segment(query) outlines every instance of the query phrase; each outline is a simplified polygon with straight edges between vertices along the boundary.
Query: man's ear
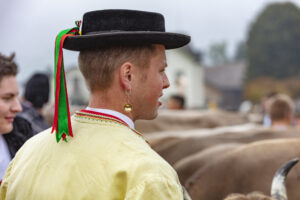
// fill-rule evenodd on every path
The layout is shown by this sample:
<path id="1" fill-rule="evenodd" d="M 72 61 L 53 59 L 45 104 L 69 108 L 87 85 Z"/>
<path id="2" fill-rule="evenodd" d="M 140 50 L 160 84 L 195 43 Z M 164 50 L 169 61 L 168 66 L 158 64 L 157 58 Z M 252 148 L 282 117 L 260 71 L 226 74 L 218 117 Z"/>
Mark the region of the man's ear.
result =
<path id="1" fill-rule="evenodd" d="M 119 70 L 119 75 L 121 86 L 127 91 L 131 90 L 132 81 L 133 71 L 133 64 L 129 62 L 126 62 L 122 64 Z"/>

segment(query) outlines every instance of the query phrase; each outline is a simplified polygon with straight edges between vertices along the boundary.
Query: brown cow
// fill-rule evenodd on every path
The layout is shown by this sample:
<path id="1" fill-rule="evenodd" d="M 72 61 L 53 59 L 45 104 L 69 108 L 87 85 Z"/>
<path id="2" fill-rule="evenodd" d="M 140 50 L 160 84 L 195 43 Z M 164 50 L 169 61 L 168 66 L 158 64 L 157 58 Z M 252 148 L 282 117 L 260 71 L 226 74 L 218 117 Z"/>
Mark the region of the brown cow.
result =
<path id="1" fill-rule="evenodd" d="M 169 136 L 172 138 L 172 142 L 169 142 L 166 144 L 158 146 L 154 146 L 153 149 L 156 151 L 165 159 L 172 165 L 173 165 L 178 161 L 190 155 L 205 149 L 212 146 L 220 144 L 235 143 L 248 143 L 252 142 L 266 139 L 281 138 L 289 138 L 300 137 L 299 130 L 280 131 L 276 131 L 269 129 L 260 128 L 251 130 L 239 132 L 231 132 L 229 131 L 224 133 L 211 135 L 207 134 L 204 136 L 197 134 L 197 130 L 186 131 L 180 134 L 187 134 L 187 136 L 190 132 L 194 132 L 187 137 L 178 136 L 179 140 L 175 140 L 176 136 Z M 206 130 L 208 134 L 210 130 Z M 151 139 L 150 142 L 151 145 Z"/>
<path id="2" fill-rule="evenodd" d="M 234 193 L 227 196 L 224 200 L 287 200 L 286 185 L 285 180 L 287 175 L 294 165 L 298 163 L 299 159 L 300 158 L 296 158 L 290 161 L 289 161 L 282 166 L 275 174 L 272 183 L 271 192 L 271 196 L 267 196 L 260 192 L 252 192 L 246 195 L 242 194 Z"/>
<path id="3" fill-rule="evenodd" d="M 148 134 L 144 134 L 144 137 L 149 141 L 152 148 L 158 152 L 162 150 L 166 149 L 175 144 L 183 140 L 190 138 L 194 138 L 198 139 L 202 138 L 204 139 L 208 137 L 211 138 L 211 137 L 215 137 L 216 135 L 231 134 L 236 134 L 240 135 L 240 133 L 243 133 L 243 135 L 254 132 L 269 130 L 266 128 L 255 124 L 247 123 L 249 124 L 245 124 L 233 126 L 229 126 L 219 127 L 211 129 L 198 129 L 186 130 L 184 131 L 180 130 L 174 131 L 176 130 L 169 131 L 155 132 Z"/>
<path id="4" fill-rule="evenodd" d="M 186 188 L 193 199 L 199 199 L 220 200 L 230 193 L 247 193 L 258 190 L 266 194 L 269 192 L 274 171 L 280 167 L 285 161 L 296 157 L 300 157 L 300 138 L 291 138 L 289 139 L 280 139 L 266 140 L 250 143 L 226 153 L 224 156 L 218 158 L 213 162 L 207 165 L 198 171 L 187 181 Z M 287 181 L 288 195 L 289 200 L 298 200 L 300 196 L 299 184 L 300 186 L 300 167 L 297 165 L 291 173 Z"/>
<path id="5" fill-rule="evenodd" d="M 233 143 L 230 143 L 226 144 L 222 144 L 213 146 L 186 157 L 180 160 L 174 164 L 174 169 L 176 170 L 179 177 L 181 184 L 185 184 L 186 180 L 192 176 L 197 170 L 212 162 L 220 156 L 222 156 L 227 152 L 233 149 L 241 146 L 243 144 Z"/>
<path id="6" fill-rule="evenodd" d="M 265 195 L 259 192 L 252 192 L 248 194 L 247 195 L 235 193 L 234 194 L 230 194 L 229 196 L 224 199 L 225 200 L 277 200 L 271 197 L 266 195 Z"/>
<path id="7" fill-rule="evenodd" d="M 216 127 L 243 124 L 248 122 L 248 119 L 244 116 L 237 114 L 237 113 L 220 110 L 179 110 L 181 111 L 175 110 L 160 110 L 158 115 L 156 119 L 152 120 L 139 120 L 135 122 L 135 128 L 139 131 L 143 133 L 148 133 L 164 131 L 168 130 L 187 130 L 201 128 L 212 128 Z"/>

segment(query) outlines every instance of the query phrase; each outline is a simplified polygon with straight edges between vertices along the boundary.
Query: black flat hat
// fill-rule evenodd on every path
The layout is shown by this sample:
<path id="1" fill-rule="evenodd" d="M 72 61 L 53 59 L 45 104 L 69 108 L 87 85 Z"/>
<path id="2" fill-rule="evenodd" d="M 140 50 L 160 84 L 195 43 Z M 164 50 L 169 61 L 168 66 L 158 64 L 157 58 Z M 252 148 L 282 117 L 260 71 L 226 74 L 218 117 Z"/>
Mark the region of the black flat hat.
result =
<path id="1" fill-rule="evenodd" d="M 130 10 L 99 10 L 85 13 L 83 17 L 82 30 L 82 34 L 66 38 L 63 47 L 66 49 L 79 51 L 87 49 L 95 49 L 115 45 L 133 45 L 156 44 L 160 44 L 164 45 L 166 49 L 172 49 L 181 47 L 190 42 L 190 36 L 182 34 L 165 32 L 164 16 L 158 13 L 140 11 Z"/>

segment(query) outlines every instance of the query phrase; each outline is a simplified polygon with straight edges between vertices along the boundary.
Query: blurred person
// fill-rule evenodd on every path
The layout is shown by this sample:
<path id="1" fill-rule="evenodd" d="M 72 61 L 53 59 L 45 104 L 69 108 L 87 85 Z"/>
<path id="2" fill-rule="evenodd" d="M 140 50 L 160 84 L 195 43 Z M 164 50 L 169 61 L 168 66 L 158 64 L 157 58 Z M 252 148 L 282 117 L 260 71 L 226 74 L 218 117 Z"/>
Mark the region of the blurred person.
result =
<path id="1" fill-rule="evenodd" d="M 33 133 L 36 134 L 50 127 L 49 125 L 42 114 L 42 110 L 44 105 L 48 102 L 49 98 L 49 92 L 50 88 L 49 83 L 49 79 L 47 75 L 42 73 L 34 73 L 27 82 L 25 86 L 25 89 L 23 97 L 23 101 L 21 102 L 23 111 L 17 114 L 20 116 L 30 122 L 33 130 Z"/>
<path id="2" fill-rule="evenodd" d="M 134 129 L 134 121 L 141 119 L 151 120 L 155 118 L 162 103 L 158 100 L 163 94 L 163 90 L 169 87 L 169 81 L 165 72 L 167 66 L 165 50 L 182 47 L 191 41 L 189 36 L 181 34 L 165 32 L 164 17 L 158 13 L 129 10 L 101 10 L 85 13 L 83 17 L 82 35 L 79 34 L 79 22 L 75 28 L 60 32 L 56 41 L 56 67 L 55 71 L 56 89 L 55 114 L 53 128 L 54 134 L 48 129 L 36 135 L 25 144 L 11 163 L 5 175 L 0 191 L 2 195 L 1 200 L 24 199 L 36 200 L 45 199 L 65 200 L 88 199 L 102 199 L 109 200 L 128 199 L 143 200 L 172 199 L 180 200 L 184 199 L 184 192 L 174 169 L 148 145 L 143 136 Z M 80 69 L 91 92 L 88 107 L 74 114 L 69 122 L 67 95 L 62 63 L 62 47 L 71 50 L 80 51 L 78 60 Z M 67 34 L 76 34 L 71 36 Z"/>
<path id="3" fill-rule="evenodd" d="M 207 105 L 208 109 L 211 110 L 217 110 L 218 108 L 219 107 L 217 102 L 213 100 L 210 100 Z"/>
<path id="4" fill-rule="evenodd" d="M 276 95 L 277 95 L 277 92 L 271 92 L 262 97 L 261 102 L 263 118 L 263 123 L 262 121 L 263 126 L 267 127 L 271 127 L 272 121 L 271 123 L 271 119 L 269 115 L 270 100 Z"/>
<path id="5" fill-rule="evenodd" d="M 239 109 L 239 113 L 244 114 L 249 114 L 251 111 L 253 107 L 253 106 L 252 102 L 248 100 L 245 100 L 240 104 Z"/>
<path id="6" fill-rule="evenodd" d="M 167 109 L 176 110 L 181 110 L 185 108 L 185 100 L 183 96 L 179 95 L 171 95 L 168 100 L 167 103 Z"/>
<path id="7" fill-rule="evenodd" d="M 13 60 L 14 54 L 9 57 L 0 54 L 0 183 L 11 159 L 13 158 L 18 150 L 28 138 L 32 136 L 32 130 L 30 124 L 25 120 L 21 118 L 16 116 L 18 112 L 21 112 L 22 108 L 18 98 L 19 93 L 19 89 L 16 77 L 17 73 L 17 65 Z"/>
<path id="8" fill-rule="evenodd" d="M 292 100 L 288 95 L 283 94 L 279 94 L 275 96 L 270 100 L 269 115 L 271 119 L 271 128 L 279 130 L 283 130 L 288 128 L 292 126 L 294 118 L 294 112 L 295 108 L 294 104 Z"/>

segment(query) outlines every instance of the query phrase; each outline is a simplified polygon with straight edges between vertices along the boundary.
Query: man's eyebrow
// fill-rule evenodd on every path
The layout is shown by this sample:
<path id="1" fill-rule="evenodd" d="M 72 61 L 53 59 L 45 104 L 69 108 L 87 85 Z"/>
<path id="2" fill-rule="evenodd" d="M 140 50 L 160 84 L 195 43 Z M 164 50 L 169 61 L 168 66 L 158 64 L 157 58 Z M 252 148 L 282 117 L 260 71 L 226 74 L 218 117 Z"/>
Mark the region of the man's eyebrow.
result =
<path id="1" fill-rule="evenodd" d="M 2 93 L 4 94 L 0 94 L 0 96 L 4 96 L 11 97 L 18 96 L 18 94 L 12 93 Z"/>

